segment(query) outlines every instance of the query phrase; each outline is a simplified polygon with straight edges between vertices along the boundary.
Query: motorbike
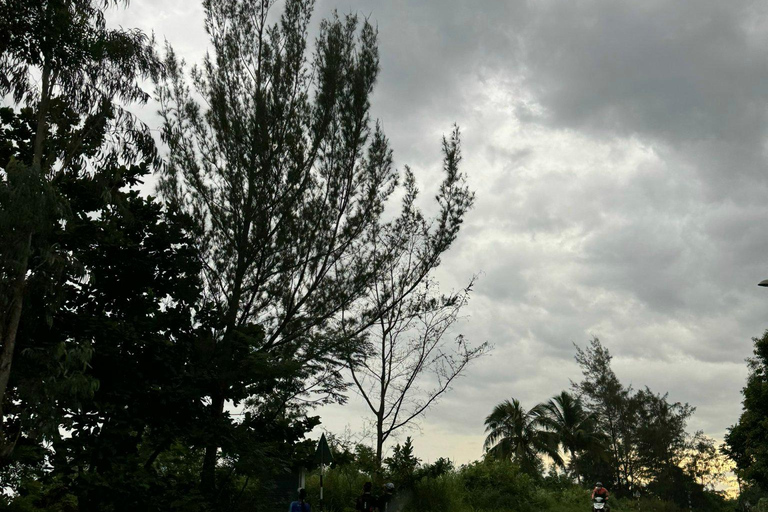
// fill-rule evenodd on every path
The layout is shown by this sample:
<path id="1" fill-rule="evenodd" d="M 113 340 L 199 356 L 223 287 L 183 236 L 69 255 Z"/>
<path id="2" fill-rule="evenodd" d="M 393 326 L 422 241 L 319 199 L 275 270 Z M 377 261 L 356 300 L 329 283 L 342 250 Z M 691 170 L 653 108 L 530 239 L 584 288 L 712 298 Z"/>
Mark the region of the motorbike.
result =
<path id="1" fill-rule="evenodd" d="M 595 511 L 603 511 L 603 510 L 607 511 L 609 508 L 607 505 L 606 500 L 605 498 L 598 496 L 597 496 L 593 499 L 592 510 Z"/>

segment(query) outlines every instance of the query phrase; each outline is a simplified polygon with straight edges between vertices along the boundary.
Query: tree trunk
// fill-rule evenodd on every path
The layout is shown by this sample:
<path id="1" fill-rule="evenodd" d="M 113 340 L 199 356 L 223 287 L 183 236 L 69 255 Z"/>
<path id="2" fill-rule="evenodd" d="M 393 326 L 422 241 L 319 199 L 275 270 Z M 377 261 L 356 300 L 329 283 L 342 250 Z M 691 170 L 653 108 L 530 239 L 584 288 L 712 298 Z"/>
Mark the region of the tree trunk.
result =
<path id="1" fill-rule="evenodd" d="M 214 440 L 210 440 L 205 448 L 205 452 L 201 474 L 201 488 L 204 493 L 212 493 L 216 490 L 215 473 L 218 457 L 218 443 Z M 212 398 L 211 409 L 211 424 L 216 425 L 223 415 L 225 399 L 223 393 L 219 392 Z"/>
<path id="2" fill-rule="evenodd" d="M 381 473 L 383 454 L 383 444 L 384 440 L 383 437 L 383 433 L 382 422 L 380 418 L 377 418 L 377 426 L 376 449 L 376 462 L 377 472 Z"/>
<path id="3" fill-rule="evenodd" d="M 229 300 L 224 334 L 216 347 L 214 361 L 228 365 L 232 362 L 233 352 L 231 340 L 237 325 L 237 317 L 242 296 L 242 285 L 245 273 L 245 264 L 243 254 L 244 248 L 238 251 L 237 267 L 232 295 Z M 215 473 L 218 457 L 219 442 L 216 437 L 212 437 L 206 445 L 201 475 L 201 488 L 203 492 L 213 494 L 216 488 Z M 222 379 L 217 382 L 216 388 L 211 395 L 211 415 L 210 420 L 215 430 L 223 417 L 225 403 L 227 398 L 226 392 L 229 388 L 229 383 Z M 241 248 L 247 245 L 250 222 L 247 222 L 241 242 Z M 219 371 L 226 369 L 219 367 Z"/>
<path id="4" fill-rule="evenodd" d="M 379 378 L 379 398 L 378 411 L 375 412 L 377 421 L 376 454 L 376 459 L 377 477 L 383 473 L 382 468 L 384 433 L 384 419 L 386 404 L 386 393 L 392 375 L 387 373 L 386 345 L 387 335 L 387 330 L 384 325 L 384 320 L 382 317 L 381 324 L 382 328 L 380 356 L 381 354 L 381 374 Z"/>
<path id="5" fill-rule="evenodd" d="M 21 315 L 26 277 L 26 273 L 31 235 L 30 235 L 27 242 L 27 246 L 15 280 L 11 305 L 3 330 L 0 334 L 3 348 L 0 352 L 0 461 L 4 460 L 13 450 L 16 441 L 10 441 L 4 428 L 4 402 L 11 371 L 17 333 Z"/>
<path id="6" fill-rule="evenodd" d="M 0 340 L 2 347 L 0 354 L 0 461 L 4 460 L 13 450 L 16 441 L 10 443 L 4 428 L 4 403 L 12 365 L 18 328 L 23 306 L 23 300 L 33 232 L 30 227 L 23 245 L 20 249 L 20 260 L 11 294 L 10 306 L 1 325 Z M 42 172 L 42 157 L 44 142 L 47 132 L 46 116 L 50 101 L 51 92 L 53 88 L 50 66 L 44 61 L 42 73 L 42 85 L 33 150 L 32 171 L 36 178 L 43 179 Z"/>

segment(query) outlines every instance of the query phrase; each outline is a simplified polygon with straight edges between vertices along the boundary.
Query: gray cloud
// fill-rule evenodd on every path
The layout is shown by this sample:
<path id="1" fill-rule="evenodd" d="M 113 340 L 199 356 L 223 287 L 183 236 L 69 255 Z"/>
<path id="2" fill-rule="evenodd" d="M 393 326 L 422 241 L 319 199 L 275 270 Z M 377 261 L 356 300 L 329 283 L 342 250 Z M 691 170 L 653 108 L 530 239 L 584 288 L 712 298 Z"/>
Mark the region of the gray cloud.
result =
<path id="1" fill-rule="evenodd" d="M 612 134 L 650 133 L 666 140 L 698 140 L 715 136 L 738 139 L 759 140 L 763 133 L 764 113 L 755 101 L 765 97 L 766 56 L 759 46 L 752 45 L 744 26 L 750 2 L 725 3 L 716 1 L 682 2 L 611 2 L 583 0 L 569 3 L 542 2 L 535 20 L 526 29 L 526 61 L 532 86 L 538 90 L 541 101 L 551 107 L 554 122 L 605 130 Z"/>

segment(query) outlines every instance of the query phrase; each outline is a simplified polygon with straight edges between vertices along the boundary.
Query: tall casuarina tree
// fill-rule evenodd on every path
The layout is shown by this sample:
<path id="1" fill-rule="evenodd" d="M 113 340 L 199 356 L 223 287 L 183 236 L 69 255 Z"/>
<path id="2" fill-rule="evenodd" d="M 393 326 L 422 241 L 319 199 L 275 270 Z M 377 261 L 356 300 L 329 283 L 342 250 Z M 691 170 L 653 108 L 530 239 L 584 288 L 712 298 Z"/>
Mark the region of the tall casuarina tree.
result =
<path id="1" fill-rule="evenodd" d="M 172 51 L 167 51 L 168 80 L 157 89 L 169 157 L 160 188 L 169 205 L 191 214 L 197 220 L 197 246 L 204 269 L 205 295 L 200 305 L 211 349 L 208 405 L 211 416 L 200 483 L 208 491 L 216 488 L 216 467 L 229 419 L 224 404 L 256 401 L 267 393 L 284 394 L 286 387 L 261 387 L 267 373 L 286 368 L 285 380 L 300 378 L 304 385 L 291 388 L 281 400 L 285 404 L 310 390 L 318 392 L 321 399 L 343 399 L 344 386 L 340 370 L 345 362 L 366 346 L 365 331 L 418 287 L 451 244 L 473 199 L 458 168 L 458 131 L 445 142 L 444 180 L 437 193 L 438 214 L 420 230 L 414 263 L 402 286 L 393 291 L 382 308 L 368 297 L 375 283 L 398 256 L 408 251 L 409 240 L 392 239 L 389 245 L 380 244 L 382 234 L 420 214 L 415 208 L 384 222 L 382 217 L 391 195 L 399 188 L 399 175 L 392 167 L 391 149 L 380 127 L 369 118 L 369 100 L 379 69 L 376 31 L 367 21 L 360 24 L 355 16 L 333 17 L 322 22 L 310 57 L 307 29 L 313 8 L 311 0 L 288 0 L 276 24 L 267 22 L 271 0 L 205 0 L 204 9 L 213 52 L 188 75 Z M 235 350 L 245 342 L 248 353 L 271 363 L 243 374 Z"/>

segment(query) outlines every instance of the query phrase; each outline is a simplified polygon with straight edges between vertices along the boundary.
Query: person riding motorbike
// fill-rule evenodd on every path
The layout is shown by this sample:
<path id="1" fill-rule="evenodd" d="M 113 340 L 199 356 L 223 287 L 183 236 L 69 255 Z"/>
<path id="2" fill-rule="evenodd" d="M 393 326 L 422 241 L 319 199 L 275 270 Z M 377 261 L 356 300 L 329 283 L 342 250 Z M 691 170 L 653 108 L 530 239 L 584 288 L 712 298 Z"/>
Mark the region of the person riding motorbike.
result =
<path id="1" fill-rule="evenodd" d="M 601 509 L 610 512 L 610 508 L 607 503 L 609 496 L 608 490 L 604 488 L 601 482 L 597 482 L 592 492 L 591 498 L 593 503 L 592 506 L 592 510 Z M 603 506 L 597 506 L 601 504 Z"/>
<path id="2" fill-rule="evenodd" d="M 386 483 L 383 487 L 383 491 L 382 495 L 379 500 L 378 509 L 379 512 L 390 512 L 390 504 L 394 495 L 395 487 L 393 483 Z"/>

